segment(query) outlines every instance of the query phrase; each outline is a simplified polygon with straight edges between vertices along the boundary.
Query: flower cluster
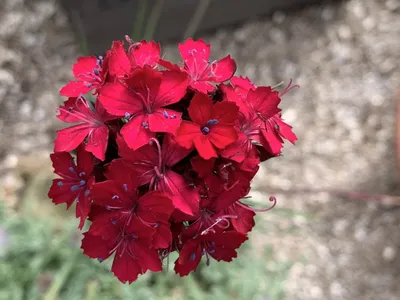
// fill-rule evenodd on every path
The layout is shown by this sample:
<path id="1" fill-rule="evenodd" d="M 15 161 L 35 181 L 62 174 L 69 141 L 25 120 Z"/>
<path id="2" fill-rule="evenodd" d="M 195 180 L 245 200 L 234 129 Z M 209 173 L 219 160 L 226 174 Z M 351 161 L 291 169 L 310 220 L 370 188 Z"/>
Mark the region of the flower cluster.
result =
<path id="1" fill-rule="evenodd" d="M 257 172 L 260 163 L 281 153 L 284 138 L 294 143 L 296 138 L 289 125 L 283 122 L 279 105 L 281 98 L 293 85 L 281 93 L 270 87 L 257 87 L 246 78 L 234 76 L 237 64 L 230 56 L 210 62 L 210 46 L 203 41 L 189 39 L 178 46 L 184 63 L 176 65 L 161 58 L 159 45 L 153 41 L 133 42 L 128 36 L 125 41 L 115 41 L 104 57 L 80 57 L 73 67 L 74 79 L 61 89 L 60 94 L 69 98 L 57 111 L 57 117 L 64 122 L 76 124 L 57 132 L 52 160 L 55 173 L 61 177 L 53 180 L 49 195 L 55 204 L 66 203 L 67 208 L 76 202 L 76 217 L 80 218 L 79 229 L 83 228 L 87 219 L 91 227 L 83 234 L 82 249 L 87 256 L 103 261 L 113 255 L 112 272 L 123 282 L 132 282 L 148 270 L 156 272 L 162 270 L 162 260 L 175 250 L 180 254 L 175 263 L 175 271 L 182 277 L 195 270 L 203 258 L 208 266 L 211 258 L 220 261 L 230 261 L 237 256 L 236 249 L 245 241 L 254 224 L 255 210 L 241 200 L 249 193 L 251 180 Z"/>

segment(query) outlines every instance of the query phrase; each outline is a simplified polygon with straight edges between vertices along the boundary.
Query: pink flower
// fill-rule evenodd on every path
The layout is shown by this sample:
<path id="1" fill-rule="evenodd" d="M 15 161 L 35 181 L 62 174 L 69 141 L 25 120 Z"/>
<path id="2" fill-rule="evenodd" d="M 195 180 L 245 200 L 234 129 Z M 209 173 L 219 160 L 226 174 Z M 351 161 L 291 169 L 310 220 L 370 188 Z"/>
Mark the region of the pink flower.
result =
<path id="1" fill-rule="evenodd" d="M 76 199 L 76 217 L 80 219 L 79 228 L 82 229 L 91 207 L 91 198 L 90 191 L 94 182 L 94 177 L 92 173 L 94 167 L 92 155 L 84 150 L 84 148 L 81 144 L 77 151 L 77 165 L 69 153 L 63 152 L 55 153 L 50 156 L 53 163 L 54 173 L 60 176 L 61 178 L 52 180 L 54 181 L 49 191 L 48 195 L 53 201 L 56 204 L 66 203 L 68 209 Z"/>
<path id="2" fill-rule="evenodd" d="M 179 45 L 179 50 L 184 62 L 183 70 L 190 76 L 190 87 L 200 92 L 205 93 L 213 91 L 216 87 L 211 83 L 221 83 L 230 79 L 236 70 L 236 63 L 229 55 L 218 61 L 209 62 L 210 54 L 210 45 L 201 40 L 194 41 L 193 39 L 189 39 L 184 43 Z M 164 60 L 160 60 L 159 64 L 171 70 L 180 68 Z"/>
<path id="3" fill-rule="evenodd" d="M 59 109 L 58 119 L 68 123 L 80 123 L 74 126 L 57 131 L 57 137 L 55 141 L 54 150 L 56 152 L 66 152 L 74 150 L 83 142 L 85 142 L 85 149 L 90 152 L 96 157 L 101 160 L 105 160 L 105 153 L 107 148 L 109 132 L 106 122 L 115 118 L 114 116 L 110 115 L 105 111 L 100 102 L 96 102 L 94 112 L 90 107 L 88 101 L 81 97 L 79 98 L 69 98 Z"/>
<path id="4" fill-rule="evenodd" d="M 129 147 L 135 150 L 148 143 L 150 139 L 155 137 L 157 132 L 166 132 L 175 134 L 181 122 L 181 113 L 164 107 L 179 102 L 186 93 L 188 80 L 184 73 L 173 71 L 167 71 L 159 72 L 145 66 L 145 67 L 134 70 L 124 84 L 117 82 L 112 84 L 108 84 L 103 87 L 98 99 L 109 113 L 121 117 L 125 116 L 130 121 L 122 128 L 121 133 Z"/>
<path id="5" fill-rule="evenodd" d="M 199 153 L 199 155 L 205 159 L 209 159 L 213 157 L 217 157 L 217 149 L 221 149 L 234 142 L 237 138 L 237 134 L 234 127 L 234 123 L 237 117 L 238 107 L 232 102 L 220 102 L 213 104 L 210 98 L 203 94 L 196 94 L 192 100 L 188 109 L 188 112 L 192 122 L 187 121 L 183 121 L 178 131 L 176 139 L 179 144 L 186 148 L 195 147 Z"/>

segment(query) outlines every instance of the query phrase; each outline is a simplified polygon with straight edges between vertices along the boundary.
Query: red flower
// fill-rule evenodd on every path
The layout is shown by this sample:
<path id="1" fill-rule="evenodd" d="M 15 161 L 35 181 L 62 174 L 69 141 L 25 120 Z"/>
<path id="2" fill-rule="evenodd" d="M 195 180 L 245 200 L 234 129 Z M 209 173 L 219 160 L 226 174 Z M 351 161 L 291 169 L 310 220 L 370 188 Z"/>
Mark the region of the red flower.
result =
<path id="1" fill-rule="evenodd" d="M 188 80 L 184 73 L 173 71 L 166 71 L 162 72 L 156 71 L 149 67 L 145 67 L 134 70 L 124 84 L 118 82 L 113 84 L 108 84 L 103 87 L 98 99 L 104 106 L 109 113 L 121 117 L 125 116 L 130 121 L 122 128 L 121 133 L 129 147 L 135 150 L 148 143 L 150 139 L 156 136 L 155 132 L 168 132 L 174 134 L 180 125 L 181 119 L 181 113 L 163 107 L 178 102 L 186 93 Z"/>
<path id="2" fill-rule="evenodd" d="M 91 199 L 90 194 L 90 190 L 94 182 L 94 176 L 91 175 L 94 167 L 92 155 L 84 150 L 84 146 L 79 146 L 77 152 L 77 166 L 74 161 L 70 153 L 62 152 L 51 154 L 50 157 L 53 163 L 54 173 L 60 176 L 60 179 L 54 179 L 48 194 L 49 198 L 53 199 L 53 203 L 57 204 L 66 203 L 68 209 L 76 199 L 76 217 L 80 219 L 79 228 L 81 230 L 90 211 Z"/>
<path id="3" fill-rule="evenodd" d="M 184 62 L 183 70 L 190 76 L 190 87 L 200 92 L 205 93 L 213 91 L 216 88 L 211 83 L 220 83 L 230 79 L 236 70 L 236 63 L 229 55 L 218 61 L 209 62 L 210 52 L 210 45 L 201 40 L 193 41 L 193 39 L 189 39 L 184 43 L 179 45 L 179 50 Z M 172 70 L 179 68 L 167 61 L 160 60 L 160 65 Z"/>
<path id="4" fill-rule="evenodd" d="M 181 146 L 188 148 L 195 146 L 199 153 L 199 155 L 205 159 L 209 159 L 217 156 L 216 148 L 221 149 L 234 142 L 237 138 L 237 134 L 234 127 L 234 123 L 237 117 L 238 108 L 234 103 L 225 101 L 213 104 L 211 99 L 203 94 L 196 94 L 192 100 L 188 109 L 188 112 L 192 122 L 183 121 L 178 131 L 176 139 Z"/>
<path id="5" fill-rule="evenodd" d="M 92 90 L 96 90 L 102 86 L 105 82 L 108 71 L 108 57 L 104 58 L 100 55 L 97 59 L 95 56 L 88 56 L 86 57 L 79 57 L 77 62 L 73 66 L 73 73 L 77 81 L 71 81 L 60 90 L 60 95 L 71 97 L 78 97 L 83 95 L 87 93 Z"/>
<path id="6" fill-rule="evenodd" d="M 206 255 L 206 264 L 209 265 L 210 263 L 209 255 L 218 261 L 232 261 L 233 258 L 237 257 L 236 249 L 239 248 L 242 243 L 247 240 L 247 235 L 234 231 L 227 231 L 225 232 L 209 232 L 203 235 L 199 234 L 196 238 L 190 239 L 185 243 L 179 254 L 179 258 L 175 261 L 175 272 L 181 276 L 186 276 L 192 271 L 196 269 L 200 262 L 202 257 Z"/>
<path id="7" fill-rule="evenodd" d="M 200 198 L 197 190 L 190 186 L 185 178 L 172 170 L 173 166 L 187 156 L 191 151 L 191 149 L 185 149 L 177 144 L 171 135 L 167 134 L 164 137 L 162 147 L 158 144 L 158 141 L 153 140 L 151 145 L 146 145 L 134 151 L 128 148 L 122 139 L 117 138 L 119 154 L 122 158 L 122 162 L 116 160 L 111 164 L 110 168 L 117 168 L 114 163 L 124 163 L 132 167 L 138 175 L 138 179 L 139 185 L 149 184 L 149 188 L 157 190 L 165 193 L 171 198 L 175 208 L 189 215 L 193 215 L 198 211 Z"/>
<path id="8" fill-rule="evenodd" d="M 109 227 L 116 222 L 128 224 L 134 219 L 138 219 L 144 224 L 155 229 L 154 241 L 153 245 L 158 248 L 165 248 L 169 246 L 171 242 L 171 233 L 169 229 L 169 218 L 174 208 L 169 197 L 165 194 L 157 191 L 152 191 L 140 196 L 138 190 L 138 183 L 136 174 L 129 168 L 119 165 L 116 161 L 106 174 L 107 180 L 103 182 L 95 184 L 92 189 L 92 193 L 93 203 L 96 207 L 95 214 L 91 216 L 92 224 L 90 232 L 95 235 L 99 235 L 106 239 L 110 236 Z"/>
<path id="9" fill-rule="evenodd" d="M 78 98 L 70 98 L 64 102 L 64 106 L 61 106 L 58 111 L 58 118 L 63 121 L 69 123 L 80 123 L 80 124 L 57 131 L 57 137 L 55 141 L 54 150 L 56 152 L 71 151 L 78 147 L 82 142 L 86 140 L 85 149 L 90 152 L 96 157 L 101 160 L 104 160 L 108 142 L 109 130 L 105 122 L 116 118 L 110 115 L 105 111 L 100 102 L 97 101 L 95 105 L 95 111 L 92 111 L 87 100 L 81 97 Z"/>
<path id="10" fill-rule="evenodd" d="M 231 148 L 227 150 L 231 153 L 236 151 L 240 153 L 240 148 L 250 151 L 252 148 L 252 140 L 260 144 L 273 155 L 279 155 L 283 146 L 283 138 L 287 139 L 294 144 L 297 138 L 292 131 L 290 126 L 283 122 L 281 118 L 281 111 L 278 107 L 281 100 L 278 92 L 271 89 L 271 87 L 259 87 L 255 89 L 250 89 L 245 98 L 239 95 L 232 87 L 226 86 L 221 86 L 225 96 L 225 100 L 233 101 L 239 106 L 240 116 L 236 124 L 239 131 L 245 135 L 248 139 L 241 137 L 241 144 L 235 144 L 236 150 Z"/>
<path id="11" fill-rule="evenodd" d="M 125 226 L 121 225 L 121 223 L 117 223 L 108 227 L 110 233 L 107 239 L 97 235 L 93 235 L 90 230 L 84 234 L 81 247 L 86 255 L 92 258 L 96 258 L 102 261 L 106 259 L 114 253 L 115 254 L 111 270 L 122 283 L 128 282 L 130 283 L 136 280 L 139 275 L 145 273 L 149 270 L 157 272 L 162 270 L 162 264 L 157 249 L 152 248 L 152 239 L 155 229 L 145 225 L 137 219 L 133 219 L 130 223 Z"/>
<path id="12" fill-rule="evenodd" d="M 233 76 L 237 65 L 229 55 L 218 61 L 210 62 L 210 45 L 201 40 L 196 41 L 189 39 L 178 46 L 183 60 L 182 68 L 160 58 L 160 45 L 153 41 L 134 42 L 126 35 L 127 49 L 124 41 L 114 41 L 105 58 L 81 57 L 72 69 L 76 79 L 63 87 L 60 93 L 70 97 L 59 109 L 57 117 L 64 122 L 77 124 L 58 131 L 51 157 L 55 171 L 61 178 L 53 180 L 49 195 L 55 204 L 66 203 L 68 209 L 76 199 L 76 216 L 80 218 L 79 229 L 88 217 L 91 223 L 89 230 L 84 235 L 81 246 L 85 254 L 100 261 L 114 256 L 111 269 L 121 282 L 132 282 L 148 270 L 162 271 L 161 261 L 174 251 L 180 252 L 174 269 L 181 277 L 196 269 L 204 255 L 209 266 L 211 256 L 218 261 L 230 261 L 237 255 L 236 250 L 247 238 L 247 233 L 253 229 L 255 213 L 268 211 L 276 205 L 276 199 L 270 196 L 271 207 L 259 210 L 243 202 L 250 190 L 251 181 L 259 169 L 260 162 L 280 154 L 284 138 L 294 143 L 296 137 L 289 126 L 281 120 L 280 98 L 297 85 L 288 87 L 280 94 L 269 87 L 257 87 L 247 78 Z M 82 95 L 92 90 L 96 98 L 94 104 L 84 99 Z M 77 164 L 68 152 L 77 148 Z M 159 66 L 168 69 L 160 71 Z M 229 79 L 229 84 L 222 84 Z"/>
<path id="13" fill-rule="evenodd" d="M 127 37 L 129 44 L 129 49 L 127 54 L 123 41 L 114 41 L 110 50 L 109 71 L 111 75 L 119 77 L 126 77 L 134 68 L 139 67 L 149 66 L 153 68 L 156 65 L 160 58 L 160 48 L 159 44 L 153 41 L 147 42 L 143 40 L 142 42 L 134 43 Z"/>

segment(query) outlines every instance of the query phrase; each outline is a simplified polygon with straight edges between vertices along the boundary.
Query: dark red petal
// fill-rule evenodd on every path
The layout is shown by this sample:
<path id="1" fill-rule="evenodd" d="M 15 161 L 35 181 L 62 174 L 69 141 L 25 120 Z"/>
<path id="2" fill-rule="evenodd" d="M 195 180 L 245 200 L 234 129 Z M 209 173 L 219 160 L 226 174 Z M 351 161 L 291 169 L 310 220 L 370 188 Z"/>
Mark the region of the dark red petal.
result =
<path id="1" fill-rule="evenodd" d="M 256 113 L 258 113 L 265 119 L 271 118 L 275 115 L 280 112 L 278 105 L 280 103 L 280 99 L 277 91 L 273 91 L 270 87 L 259 87 L 254 90 L 250 90 L 247 97 L 247 101 Z"/>
<path id="2" fill-rule="evenodd" d="M 156 226 L 156 231 L 154 235 L 153 236 L 153 247 L 158 249 L 159 248 L 164 249 L 168 248 L 171 244 L 172 240 L 172 234 L 170 228 L 170 224 L 168 223 L 158 222 Z"/>
<path id="3" fill-rule="evenodd" d="M 218 124 L 225 125 L 229 125 L 233 126 L 238 116 L 238 112 L 239 108 L 235 103 L 231 102 L 224 101 L 222 102 L 218 102 L 213 106 L 212 115 L 210 119 L 214 119 L 218 120 Z"/>
<path id="4" fill-rule="evenodd" d="M 83 178 L 90 176 L 93 170 L 94 166 L 93 158 L 92 154 L 86 151 L 85 152 L 85 147 L 82 143 L 77 149 L 77 164 L 78 174 L 79 172 Z M 80 173 L 84 171 L 85 174 Z"/>
<path id="5" fill-rule="evenodd" d="M 60 109 L 58 111 L 57 118 L 65 122 L 70 123 L 79 123 L 77 122 L 93 123 L 93 121 L 96 117 L 95 113 L 91 110 L 89 105 L 86 99 L 82 97 L 77 98 L 70 98 L 66 101 L 65 101 L 63 106 L 60 106 Z"/>
<path id="6" fill-rule="evenodd" d="M 190 187 L 184 177 L 168 169 L 164 174 L 163 179 L 157 184 L 157 189 L 168 194 L 176 208 L 189 215 L 193 215 L 198 211 L 199 207 L 200 197 L 196 189 Z"/>
<path id="7" fill-rule="evenodd" d="M 254 219 L 255 213 L 252 211 L 235 204 L 232 208 L 234 212 L 238 217 L 239 218 L 234 218 L 230 219 L 231 222 L 235 229 L 239 232 L 245 234 L 252 230 L 255 224 Z M 230 214 L 229 212 L 226 214 Z"/>
<path id="8" fill-rule="evenodd" d="M 199 125 L 186 121 L 182 121 L 177 133 L 177 135 L 175 138 L 176 142 L 180 145 L 188 149 L 192 148 L 194 144 L 194 141 L 197 136 L 202 135 Z"/>
<path id="9" fill-rule="evenodd" d="M 163 67 L 169 70 L 176 71 L 181 71 L 180 67 L 178 65 L 174 64 L 169 61 L 163 59 L 159 59 L 158 64 Z"/>
<path id="10" fill-rule="evenodd" d="M 171 198 L 169 198 L 167 194 L 156 191 L 151 191 L 140 197 L 137 201 L 138 205 L 137 209 L 137 213 L 140 218 L 145 221 L 151 223 L 157 223 L 158 221 L 163 222 L 167 222 L 171 214 L 174 209 L 174 205 L 172 203 Z"/>
<path id="11" fill-rule="evenodd" d="M 116 82 L 117 83 L 109 83 L 102 87 L 101 91 L 98 97 L 98 99 L 107 111 L 109 113 L 113 115 L 122 117 L 126 115 L 126 113 L 132 114 L 143 111 L 143 107 L 142 100 L 138 96 L 120 83 Z"/>
<path id="12" fill-rule="evenodd" d="M 74 64 L 72 69 L 74 74 L 75 78 L 80 79 L 81 75 L 85 75 L 88 73 L 93 73 L 93 69 L 97 67 L 97 60 L 95 56 L 83 56 L 78 58 L 76 63 Z"/>
<path id="13" fill-rule="evenodd" d="M 115 244 L 115 239 L 114 241 L 110 240 L 104 240 L 102 237 L 98 236 L 94 236 L 89 233 L 90 232 L 86 232 L 84 233 L 83 234 L 84 238 L 82 240 L 81 248 L 83 249 L 83 253 L 88 256 L 92 258 L 99 258 L 103 260 L 108 258 L 110 255 L 109 251 L 112 249 Z"/>
<path id="14" fill-rule="evenodd" d="M 139 45 L 133 48 L 132 47 L 131 53 L 137 66 L 143 67 L 144 65 L 148 65 L 152 67 L 154 67 L 158 62 L 160 58 L 160 45 L 157 43 L 153 41 L 148 42 L 144 41 L 141 41 Z"/>
<path id="15" fill-rule="evenodd" d="M 104 122 L 116 119 L 119 117 L 110 114 L 106 111 L 104 107 L 101 103 L 100 101 L 96 101 L 95 104 L 95 109 L 97 113 L 97 114 L 102 120 Z"/>
<path id="16" fill-rule="evenodd" d="M 270 124 L 266 124 L 267 129 L 262 129 L 261 132 L 266 142 L 266 145 L 269 151 L 274 155 L 276 155 L 280 153 L 283 146 L 283 141 L 279 135 L 276 131 Z"/>
<path id="17" fill-rule="evenodd" d="M 199 92 L 205 94 L 209 93 L 215 90 L 215 86 L 210 83 L 206 81 L 191 81 L 190 83 L 190 87 L 194 90 Z"/>
<path id="18" fill-rule="evenodd" d="M 178 45 L 179 50 L 182 57 L 185 62 L 189 60 L 195 60 L 199 62 L 200 63 L 203 61 L 208 62 L 210 54 L 210 45 L 206 43 L 202 40 L 200 39 L 196 41 L 190 38 L 183 43 Z"/>
<path id="19" fill-rule="evenodd" d="M 138 176 L 137 170 L 131 165 L 126 161 L 119 159 L 114 159 L 107 167 L 107 169 L 105 173 L 105 177 L 110 180 L 112 180 L 116 182 L 126 190 L 130 191 L 135 191 L 139 185 Z"/>
<path id="20" fill-rule="evenodd" d="M 179 254 L 179 258 L 175 262 L 174 271 L 182 277 L 188 275 L 192 271 L 196 270 L 200 262 L 202 255 L 200 244 L 198 240 L 191 239 L 186 242 Z"/>
<path id="21" fill-rule="evenodd" d="M 155 146 L 146 144 L 135 151 L 126 146 L 126 142 L 121 142 L 121 138 L 117 140 L 119 148 L 119 154 L 122 158 L 122 162 L 118 159 L 113 161 L 110 165 L 109 169 L 117 165 L 115 168 L 116 172 L 118 172 L 121 163 L 122 164 L 132 167 L 137 175 L 138 182 L 139 186 L 150 183 L 151 179 L 156 175 L 154 168 L 159 165 L 159 157 Z"/>
<path id="22" fill-rule="evenodd" d="M 211 134 L 207 135 L 200 134 L 195 137 L 194 142 L 196 148 L 198 152 L 201 157 L 207 160 L 214 157 L 217 157 L 217 153 L 212 144 L 210 141 L 209 136 L 211 136 Z M 215 128 L 211 129 L 215 131 Z"/>
<path id="23" fill-rule="evenodd" d="M 78 147 L 79 144 L 83 142 L 86 137 L 90 132 L 92 128 L 86 124 L 80 124 L 74 126 L 57 131 L 57 136 L 54 145 L 54 152 L 68 152 L 73 150 Z"/>
<path id="24" fill-rule="evenodd" d="M 243 76 L 237 77 L 238 76 L 233 76 L 230 80 L 235 89 L 240 96 L 245 97 L 247 96 L 249 90 L 252 90 L 256 88 L 254 84 L 246 77 L 241 77 Z"/>
<path id="25" fill-rule="evenodd" d="M 54 179 L 51 187 L 48 193 L 48 197 L 51 198 L 53 203 L 57 205 L 59 204 L 66 203 L 67 207 L 68 210 L 70 206 L 71 206 L 77 197 L 79 193 L 79 191 L 72 192 L 71 189 L 72 184 L 67 184 L 61 179 Z"/>
<path id="26" fill-rule="evenodd" d="M 156 134 L 152 132 L 148 129 L 148 120 L 147 115 L 137 115 L 131 119 L 128 123 L 123 126 L 121 130 L 121 134 L 127 144 L 131 149 L 135 150 L 148 143 L 150 139 L 156 136 Z"/>
<path id="27" fill-rule="evenodd" d="M 147 270 L 143 270 L 139 263 L 136 257 L 131 254 L 133 252 L 132 248 L 129 244 L 126 249 L 119 247 L 115 255 L 112 266 L 111 270 L 118 279 L 123 283 L 127 282 L 131 283 L 137 279 L 139 275 L 144 273 Z"/>
<path id="28" fill-rule="evenodd" d="M 103 125 L 99 127 L 92 130 L 91 134 L 89 135 L 86 147 L 86 150 L 92 153 L 97 158 L 104 162 L 105 158 L 105 155 L 108 143 L 109 133 L 108 127 L 105 125 Z"/>
<path id="29" fill-rule="evenodd" d="M 164 164 L 170 167 L 174 166 L 177 163 L 187 156 L 188 156 L 192 149 L 188 149 L 181 146 L 176 142 L 173 136 L 169 134 L 165 134 L 164 139 L 163 137 L 162 152 L 162 159 Z"/>
<path id="30" fill-rule="evenodd" d="M 71 81 L 63 87 L 60 91 L 60 95 L 70 97 L 78 97 L 87 93 L 97 87 L 98 85 L 90 83 L 83 81 Z"/>
<path id="31" fill-rule="evenodd" d="M 200 157 L 201 156 L 197 156 L 191 159 L 191 163 L 193 168 L 198 174 L 201 178 L 203 178 L 209 175 L 213 172 L 215 160 L 214 158 L 212 159 L 206 160 Z"/>
<path id="32" fill-rule="evenodd" d="M 157 108 L 169 105 L 178 102 L 185 96 L 189 82 L 189 78 L 188 78 L 186 73 L 178 71 L 163 71 L 162 74 L 161 83 L 159 87 L 158 92 L 154 100 L 153 108 Z"/>
<path id="33" fill-rule="evenodd" d="M 213 64 L 212 63 L 211 70 L 211 76 L 207 76 L 207 80 L 213 82 L 223 82 L 230 79 L 232 77 L 236 70 L 236 64 L 234 60 L 229 55 L 224 58 Z"/>
<path id="34" fill-rule="evenodd" d="M 58 152 L 50 155 L 51 160 L 52 160 L 54 171 L 54 173 L 59 175 L 64 178 L 73 178 L 73 179 L 77 178 L 76 167 L 74 160 L 70 154 L 66 152 Z"/>
<path id="35" fill-rule="evenodd" d="M 80 192 L 78 200 L 76 204 L 76 218 L 80 218 L 80 222 L 78 228 L 82 229 L 87 218 L 90 212 L 91 206 L 91 199 L 90 195 L 86 191 L 86 189 L 82 189 Z M 94 178 L 90 181 L 94 182 Z M 89 190 L 88 186 L 87 190 Z"/>
<path id="36" fill-rule="evenodd" d="M 146 244 L 141 244 L 139 239 L 139 242 L 134 242 L 133 245 L 132 249 L 135 254 L 143 272 L 143 273 L 149 270 L 154 272 L 158 272 L 162 270 L 162 263 L 159 257 L 158 252 L 156 249 L 149 249 Z"/>
<path id="37" fill-rule="evenodd" d="M 235 249 L 239 248 L 242 243 L 247 240 L 247 235 L 234 231 L 227 231 L 229 232 L 218 233 L 210 236 L 215 244 L 215 251 L 211 252 L 208 252 L 212 257 L 218 261 L 232 261 L 233 258 L 237 257 L 237 253 L 236 253 Z"/>
<path id="38" fill-rule="evenodd" d="M 111 180 L 106 181 L 94 184 L 91 190 L 91 195 L 95 204 L 99 206 L 107 207 L 108 206 L 115 208 L 117 207 L 121 210 L 129 210 L 135 204 L 130 197 L 130 193 L 132 193 L 132 189 L 125 191 L 123 184 L 125 183 L 120 183 L 120 184 L 115 181 Z"/>
<path id="39" fill-rule="evenodd" d="M 149 125 L 150 130 L 154 132 L 167 132 L 175 135 L 180 125 L 181 121 L 181 117 L 182 113 L 173 110 L 161 108 L 148 115 L 148 119 Z"/>
<path id="40" fill-rule="evenodd" d="M 218 125 L 211 129 L 209 134 L 207 136 L 209 141 L 216 147 L 220 149 L 222 149 L 232 143 L 236 141 L 238 137 L 237 133 L 234 127 L 230 126 Z M 197 149 L 197 144 L 196 147 Z"/>
<path id="41" fill-rule="evenodd" d="M 201 126 L 205 126 L 207 122 L 211 119 L 212 119 L 213 105 L 212 99 L 207 96 L 208 95 L 202 94 L 196 94 L 191 101 L 188 110 L 189 115 L 192 121 L 197 124 Z"/>
<path id="42" fill-rule="evenodd" d="M 126 74 L 130 74 L 129 73 L 131 69 L 131 63 L 126 53 L 123 41 L 114 41 L 112 45 L 112 47 L 109 54 L 109 61 L 108 63 L 109 73 L 114 76 L 122 77 Z"/>
<path id="43" fill-rule="evenodd" d="M 293 144 L 296 142 L 297 138 L 297 136 L 293 133 L 292 128 L 291 126 L 282 121 L 281 117 L 278 115 L 276 115 L 274 119 L 276 122 L 278 126 L 278 131 L 281 136 L 289 141 Z"/>

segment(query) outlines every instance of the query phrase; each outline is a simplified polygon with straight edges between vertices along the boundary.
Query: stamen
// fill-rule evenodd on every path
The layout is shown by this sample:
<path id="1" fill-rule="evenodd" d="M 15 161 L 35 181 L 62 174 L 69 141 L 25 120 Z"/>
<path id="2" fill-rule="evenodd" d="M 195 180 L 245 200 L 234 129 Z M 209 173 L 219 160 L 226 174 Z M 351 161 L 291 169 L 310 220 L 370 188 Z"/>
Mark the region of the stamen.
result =
<path id="1" fill-rule="evenodd" d="M 125 192 L 128 192 L 128 188 L 127 184 L 123 184 L 122 186 Z"/>
<path id="2" fill-rule="evenodd" d="M 86 184 L 86 181 L 84 180 L 80 180 L 79 185 L 82 186 Z"/>
<path id="3" fill-rule="evenodd" d="M 120 198 L 119 197 L 118 195 L 113 195 L 112 198 L 112 200 L 116 200 Z"/>
<path id="4" fill-rule="evenodd" d="M 57 186 L 59 187 L 63 187 L 64 185 L 62 181 L 58 181 L 60 182 L 57 182 Z"/>
<path id="5" fill-rule="evenodd" d="M 104 261 L 104 259 L 100 258 L 97 259 L 100 263 Z"/>
<path id="6" fill-rule="evenodd" d="M 143 128 L 148 129 L 149 128 L 149 124 L 146 122 L 142 122 L 141 125 Z"/>
<path id="7" fill-rule="evenodd" d="M 84 172 L 80 172 L 79 175 L 79 177 L 82 177 L 86 175 L 86 173 Z"/>
<path id="8" fill-rule="evenodd" d="M 162 168 L 162 152 L 161 147 L 159 142 L 156 138 L 152 138 L 149 140 L 149 144 L 151 145 L 155 144 L 157 148 L 159 161 L 158 167 L 158 173 Z M 157 175 L 158 177 L 157 170 L 155 170 Z"/>
<path id="9" fill-rule="evenodd" d="M 170 117 L 169 116 L 166 110 L 163 111 L 163 116 L 166 118 Z"/>
<path id="10" fill-rule="evenodd" d="M 201 129 L 201 130 L 204 135 L 207 135 L 208 134 L 210 130 L 209 127 L 205 126 Z"/>
<path id="11" fill-rule="evenodd" d="M 90 192 L 89 189 L 86 189 L 84 194 L 86 198 L 87 197 L 88 197 Z"/>
<path id="12" fill-rule="evenodd" d="M 81 187 L 78 185 L 74 185 L 72 186 L 71 186 L 70 190 L 73 192 L 78 191 Z"/>
<path id="13" fill-rule="evenodd" d="M 191 253 L 190 258 L 191 261 L 194 261 L 196 258 L 196 254 L 195 253 Z"/>
<path id="14" fill-rule="evenodd" d="M 299 88 L 301 87 L 297 84 L 296 84 L 292 86 L 291 87 L 292 81 L 292 79 L 290 79 L 290 81 L 288 85 L 285 89 L 284 91 L 279 94 L 279 97 L 281 97 L 288 93 L 290 91 L 295 88 Z"/>
<path id="15" fill-rule="evenodd" d="M 207 121 L 207 125 L 217 125 L 219 123 L 217 119 L 212 119 Z"/>
<path id="16" fill-rule="evenodd" d="M 242 207 L 248 210 L 255 212 L 266 212 L 271 210 L 276 206 L 277 202 L 277 201 L 276 197 L 272 196 L 270 196 L 269 199 L 269 201 L 273 202 L 272 206 L 268 208 L 264 209 L 256 209 L 248 206 L 244 204 L 239 201 L 238 201 L 234 204 L 237 204 Z"/>

